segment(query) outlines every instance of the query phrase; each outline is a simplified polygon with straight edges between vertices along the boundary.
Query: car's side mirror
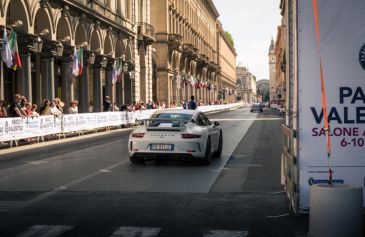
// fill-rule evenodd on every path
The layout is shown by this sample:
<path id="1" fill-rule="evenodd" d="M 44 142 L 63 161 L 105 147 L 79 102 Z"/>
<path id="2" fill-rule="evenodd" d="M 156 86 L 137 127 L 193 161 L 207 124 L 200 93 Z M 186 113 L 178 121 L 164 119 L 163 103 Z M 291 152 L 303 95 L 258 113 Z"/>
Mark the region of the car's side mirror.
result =
<path id="1" fill-rule="evenodd" d="M 195 123 L 197 122 L 193 119 L 191 119 L 189 120 L 193 123 Z"/>
<path id="2" fill-rule="evenodd" d="M 215 121 L 214 122 L 214 126 L 219 126 L 220 125 L 219 122 Z"/>

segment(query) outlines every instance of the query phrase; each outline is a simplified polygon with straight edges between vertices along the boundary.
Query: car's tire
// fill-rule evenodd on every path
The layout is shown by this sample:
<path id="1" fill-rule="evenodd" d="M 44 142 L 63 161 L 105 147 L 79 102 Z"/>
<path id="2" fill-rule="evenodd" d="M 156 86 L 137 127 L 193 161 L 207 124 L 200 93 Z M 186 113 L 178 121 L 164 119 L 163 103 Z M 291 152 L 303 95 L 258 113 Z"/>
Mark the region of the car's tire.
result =
<path id="1" fill-rule="evenodd" d="M 211 149 L 211 144 L 210 137 L 208 137 L 205 153 L 205 155 L 203 159 L 201 160 L 201 164 L 204 165 L 209 165 L 211 161 L 212 156 Z"/>
<path id="2" fill-rule="evenodd" d="M 223 144 L 223 137 L 222 132 L 220 132 L 219 139 L 218 148 L 214 155 L 215 157 L 220 158 L 221 158 L 222 154 Z"/>
<path id="3" fill-rule="evenodd" d="M 143 164 L 145 161 L 145 159 L 141 157 L 136 157 L 132 156 L 134 157 L 129 157 L 130 161 L 135 164 Z"/>

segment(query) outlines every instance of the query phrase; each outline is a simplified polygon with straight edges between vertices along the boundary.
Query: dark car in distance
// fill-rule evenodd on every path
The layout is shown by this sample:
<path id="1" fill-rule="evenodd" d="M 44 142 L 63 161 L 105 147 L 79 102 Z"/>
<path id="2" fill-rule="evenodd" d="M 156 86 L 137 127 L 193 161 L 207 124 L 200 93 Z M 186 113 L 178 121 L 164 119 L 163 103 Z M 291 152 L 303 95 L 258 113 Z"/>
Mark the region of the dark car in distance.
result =
<path id="1" fill-rule="evenodd" d="M 251 106 L 250 112 L 258 111 L 259 112 L 263 112 L 264 105 L 263 107 L 262 104 L 258 103 L 253 103 Z"/>

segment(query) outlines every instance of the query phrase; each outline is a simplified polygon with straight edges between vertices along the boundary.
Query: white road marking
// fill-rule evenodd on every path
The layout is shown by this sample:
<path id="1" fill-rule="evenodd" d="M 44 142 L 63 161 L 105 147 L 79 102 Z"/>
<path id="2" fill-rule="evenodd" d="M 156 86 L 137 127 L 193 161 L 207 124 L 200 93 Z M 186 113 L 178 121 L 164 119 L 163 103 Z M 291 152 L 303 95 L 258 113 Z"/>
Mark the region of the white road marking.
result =
<path id="1" fill-rule="evenodd" d="M 248 155 L 244 155 L 234 154 L 224 154 L 221 156 L 230 157 L 232 156 L 236 158 L 241 157 L 239 158 L 243 157 L 241 158 L 245 157 L 248 157 Z"/>
<path id="2" fill-rule="evenodd" d="M 286 213 L 284 214 L 273 216 L 267 216 L 267 218 L 279 218 L 288 216 L 292 215 L 290 213 Z"/>
<path id="3" fill-rule="evenodd" d="M 58 225 L 34 225 L 18 236 L 19 237 L 55 237 L 59 236 L 67 231 L 71 230 L 73 227 L 74 226 Z"/>
<path id="4" fill-rule="evenodd" d="M 111 173 L 112 171 L 107 169 L 103 169 L 98 172 L 102 173 Z"/>
<path id="5" fill-rule="evenodd" d="M 111 237 L 154 237 L 158 235 L 160 233 L 161 229 L 162 228 L 153 228 L 135 227 L 121 227 L 112 233 Z"/>
<path id="6" fill-rule="evenodd" d="M 28 162 L 30 161 L 23 162 L 27 164 L 38 165 L 46 164 L 48 162 L 44 161 L 40 160 L 42 161 L 34 161 Z"/>
<path id="7" fill-rule="evenodd" d="M 94 177 L 100 174 L 99 170 L 90 174 L 80 178 L 61 186 L 57 187 L 52 191 L 47 192 L 40 195 L 18 208 L 18 211 L 24 208 L 28 207 L 46 199 L 55 195 L 61 191 L 85 181 Z M 111 170 L 125 163 L 129 162 L 129 160 L 125 160 L 118 162 L 103 169 L 107 170 Z"/>
<path id="8" fill-rule="evenodd" d="M 218 230 L 213 230 L 212 232 L 211 230 L 209 234 L 205 234 L 204 237 L 247 237 L 248 235 L 248 231 L 236 231 Z"/>

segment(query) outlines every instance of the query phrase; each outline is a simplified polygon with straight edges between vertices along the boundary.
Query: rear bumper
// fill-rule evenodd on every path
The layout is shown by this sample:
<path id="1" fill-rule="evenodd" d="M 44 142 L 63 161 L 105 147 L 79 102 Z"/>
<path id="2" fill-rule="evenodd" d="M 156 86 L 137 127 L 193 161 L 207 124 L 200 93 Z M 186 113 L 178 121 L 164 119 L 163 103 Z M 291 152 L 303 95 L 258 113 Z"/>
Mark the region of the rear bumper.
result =
<path id="1" fill-rule="evenodd" d="M 140 140 L 130 140 L 128 144 L 129 157 L 142 157 L 146 159 L 156 159 L 160 158 L 169 159 L 195 158 L 200 158 L 204 157 L 205 153 L 205 148 L 204 144 L 200 143 L 200 139 L 191 139 L 187 141 L 183 140 L 176 140 L 172 139 L 160 140 L 151 141 L 150 139 L 142 139 Z M 150 148 L 152 143 L 169 144 L 174 144 L 174 149 L 175 150 L 171 151 L 151 150 Z"/>
<path id="2" fill-rule="evenodd" d="M 167 160 L 172 160 L 191 159 L 198 159 L 201 157 L 197 157 L 192 154 L 188 153 L 162 153 L 140 152 L 136 152 L 130 157 L 137 158 L 142 158 L 146 160 L 160 160 L 158 159 Z"/>

